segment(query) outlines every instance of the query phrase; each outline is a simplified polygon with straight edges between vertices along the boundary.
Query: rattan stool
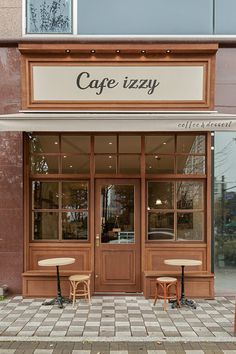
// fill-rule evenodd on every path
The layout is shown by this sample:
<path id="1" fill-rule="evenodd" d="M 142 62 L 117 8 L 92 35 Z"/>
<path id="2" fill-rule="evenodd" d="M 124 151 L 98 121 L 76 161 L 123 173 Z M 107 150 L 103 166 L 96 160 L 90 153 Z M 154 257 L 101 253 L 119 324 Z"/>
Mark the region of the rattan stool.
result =
<path id="1" fill-rule="evenodd" d="M 164 299 L 164 310 L 168 309 L 167 308 L 166 300 L 176 300 L 177 306 L 179 306 L 179 299 L 178 286 L 178 282 L 176 278 L 168 277 L 160 277 L 156 279 L 156 290 L 155 295 L 154 306 L 155 306 L 157 299 Z M 173 294 L 171 294 L 170 289 L 172 287 L 174 287 L 175 293 Z M 158 294 L 159 286 L 162 290 L 162 294 Z"/>
<path id="2" fill-rule="evenodd" d="M 69 277 L 70 285 L 70 299 L 72 296 L 73 306 L 75 305 L 76 297 L 86 297 L 90 304 L 90 279 L 91 275 L 80 275 L 76 274 L 78 275 L 73 275 Z M 83 289 L 78 289 L 78 287 L 81 283 L 83 285 Z"/>

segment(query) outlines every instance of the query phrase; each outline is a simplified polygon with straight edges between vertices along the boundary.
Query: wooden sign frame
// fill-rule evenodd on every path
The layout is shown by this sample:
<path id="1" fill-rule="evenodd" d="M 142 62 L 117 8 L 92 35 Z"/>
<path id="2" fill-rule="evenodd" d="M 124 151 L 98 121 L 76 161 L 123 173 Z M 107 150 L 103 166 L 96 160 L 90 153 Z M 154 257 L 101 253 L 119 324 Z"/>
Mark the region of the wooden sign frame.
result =
<path id="1" fill-rule="evenodd" d="M 104 44 L 98 43 L 94 44 L 90 43 L 68 44 L 40 44 L 28 43 L 18 45 L 21 53 L 22 73 L 22 110 L 88 110 L 92 111 L 107 110 L 113 111 L 126 110 L 138 111 L 136 110 L 212 110 L 214 106 L 215 57 L 217 46 L 216 44 L 164 44 L 108 43 Z M 132 101 L 122 101 L 118 100 L 106 101 L 51 101 L 47 100 L 43 101 L 37 101 L 33 99 L 33 68 L 35 65 L 46 66 L 58 66 L 62 65 L 75 66 L 107 66 L 111 67 L 124 66 L 137 66 L 141 67 L 156 66 L 192 66 L 199 65 L 203 67 L 203 99 L 195 101 L 168 101 L 150 101 L 146 100 Z"/>

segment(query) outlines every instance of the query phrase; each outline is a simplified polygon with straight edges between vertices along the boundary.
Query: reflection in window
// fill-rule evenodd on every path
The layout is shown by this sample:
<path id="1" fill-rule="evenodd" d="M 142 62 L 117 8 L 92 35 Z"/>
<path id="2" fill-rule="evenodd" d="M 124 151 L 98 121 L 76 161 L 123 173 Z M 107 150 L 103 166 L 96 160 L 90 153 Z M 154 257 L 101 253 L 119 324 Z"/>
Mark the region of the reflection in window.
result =
<path id="1" fill-rule="evenodd" d="M 58 157 L 57 156 L 53 156 L 45 155 L 46 156 L 38 155 L 33 155 L 31 158 L 31 173 L 34 174 L 57 174 L 59 171 Z"/>
<path id="2" fill-rule="evenodd" d="M 197 156 L 185 155 L 183 156 L 178 156 L 177 159 L 177 173 L 180 174 L 205 174 L 205 157 L 203 156 Z"/>
<path id="3" fill-rule="evenodd" d="M 150 212 L 148 215 L 148 239 L 151 240 L 170 240 L 174 239 L 174 213 L 168 213 L 164 212 L 152 213 Z"/>
<path id="4" fill-rule="evenodd" d="M 216 291 L 219 293 L 228 293 L 235 294 L 236 290 L 235 274 L 236 270 L 236 166 L 235 162 L 236 150 L 236 132 L 217 132 L 215 135 L 215 151 L 214 164 L 215 168 L 214 195 L 214 225 L 215 247 L 215 259 Z"/>
<path id="5" fill-rule="evenodd" d="M 31 136 L 30 134 L 30 152 L 33 153 L 55 153 L 59 152 L 59 136 L 57 135 L 35 135 Z"/>
<path id="6" fill-rule="evenodd" d="M 134 243 L 135 234 L 134 233 L 134 185 L 120 185 L 107 185 L 101 188 L 101 243 Z"/>
<path id="7" fill-rule="evenodd" d="M 57 209 L 58 207 L 58 199 L 59 195 L 58 188 L 58 183 L 56 182 L 49 182 L 35 181 L 32 183 L 33 201 L 33 208 L 36 209 Z"/>
<path id="8" fill-rule="evenodd" d="M 202 209 L 203 207 L 203 184 L 200 182 L 186 182 L 182 181 L 182 182 L 177 183 L 177 208 L 180 209 Z"/>
<path id="9" fill-rule="evenodd" d="M 62 209 L 87 209 L 88 205 L 88 183 L 86 182 L 62 182 Z"/>
<path id="10" fill-rule="evenodd" d="M 34 214 L 34 218 L 33 222 L 34 226 L 33 228 L 34 236 L 34 240 L 56 240 L 59 238 L 58 225 L 58 213 L 54 212 L 35 212 Z"/>
<path id="11" fill-rule="evenodd" d="M 27 33 L 29 34 L 40 33 L 38 34 L 48 33 L 63 33 L 68 34 L 72 33 L 72 0 L 27 0 Z"/>
<path id="12" fill-rule="evenodd" d="M 178 136 L 177 137 L 177 152 L 183 153 L 198 154 L 204 154 L 205 152 L 206 139 L 204 135 L 197 136 L 193 135 L 180 135 Z"/>
<path id="13" fill-rule="evenodd" d="M 76 135 L 62 135 L 61 140 L 61 152 L 66 153 L 74 153 L 79 154 L 90 153 L 90 136 Z"/>
<path id="14" fill-rule="evenodd" d="M 96 173 L 105 174 L 115 174 L 117 170 L 117 166 L 116 168 L 117 163 L 117 159 L 115 155 L 99 155 L 95 156 L 95 169 Z"/>
<path id="15" fill-rule="evenodd" d="M 177 239 L 180 240 L 202 240 L 203 238 L 203 213 L 201 212 L 195 212 L 191 213 L 177 213 Z"/>
<path id="16" fill-rule="evenodd" d="M 88 236 L 88 213 L 86 212 L 69 212 L 65 213 L 62 213 L 62 239 L 67 240 L 86 240 Z"/>

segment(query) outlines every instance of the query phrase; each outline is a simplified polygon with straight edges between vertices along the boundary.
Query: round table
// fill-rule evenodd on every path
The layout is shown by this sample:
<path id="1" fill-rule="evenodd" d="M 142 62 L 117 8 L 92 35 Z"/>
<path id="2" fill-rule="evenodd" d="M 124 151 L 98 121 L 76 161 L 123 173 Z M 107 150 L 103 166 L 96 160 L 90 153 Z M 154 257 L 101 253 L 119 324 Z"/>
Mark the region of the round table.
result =
<path id="1" fill-rule="evenodd" d="M 43 305 L 51 305 L 58 304 L 59 308 L 63 308 L 63 303 L 68 303 L 71 301 L 70 300 L 63 298 L 61 292 L 60 279 L 59 266 L 62 266 L 71 264 L 75 263 L 75 259 L 73 258 L 52 258 L 50 259 L 46 259 L 38 261 L 38 265 L 40 266 L 47 267 L 56 266 L 57 276 L 57 295 L 53 300 L 44 302 Z"/>
<path id="2" fill-rule="evenodd" d="M 195 309 L 196 309 L 196 303 L 192 300 L 187 299 L 185 296 L 185 292 L 184 283 L 185 279 L 184 270 L 185 266 L 197 266 L 202 265 L 202 261 L 201 260 L 181 259 L 166 259 L 168 260 L 164 260 L 164 263 L 168 265 L 175 266 L 181 266 L 182 271 L 181 278 L 181 296 L 180 301 L 181 305 L 184 305 L 189 306 Z"/>

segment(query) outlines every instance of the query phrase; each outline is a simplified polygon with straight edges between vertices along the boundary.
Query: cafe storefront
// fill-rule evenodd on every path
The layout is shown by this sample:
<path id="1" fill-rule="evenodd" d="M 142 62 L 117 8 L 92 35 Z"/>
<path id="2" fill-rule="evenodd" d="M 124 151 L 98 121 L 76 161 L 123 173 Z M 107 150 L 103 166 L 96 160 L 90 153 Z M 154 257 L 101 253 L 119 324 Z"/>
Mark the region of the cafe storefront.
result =
<path id="1" fill-rule="evenodd" d="M 1 130 L 24 131 L 24 271 L 22 275 L 24 296 L 50 296 L 54 294 L 55 282 L 54 268 L 41 269 L 37 262 L 45 258 L 62 257 L 72 257 L 77 260 L 74 264 L 61 268 L 62 289 L 68 293 L 68 276 L 79 273 L 92 275 L 92 293 L 143 293 L 146 298 L 153 296 L 156 276 L 180 276 L 180 268 L 164 265 L 164 260 L 170 258 L 189 258 L 203 262 L 200 266 L 186 268 L 186 291 L 190 296 L 214 298 L 214 274 L 212 266 L 212 210 L 211 206 L 212 186 L 212 133 L 216 130 L 231 130 L 235 124 L 234 117 L 214 112 L 214 84 L 216 44 L 192 44 L 98 43 L 46 44 L 24 43 L 19 45 L 22 64 L 22 113 L 0 117 Z"/>

